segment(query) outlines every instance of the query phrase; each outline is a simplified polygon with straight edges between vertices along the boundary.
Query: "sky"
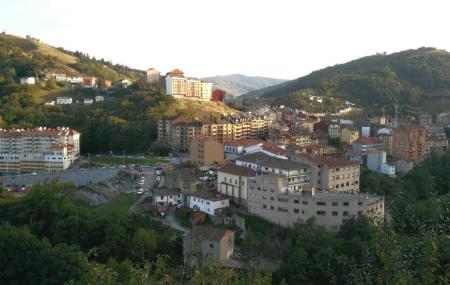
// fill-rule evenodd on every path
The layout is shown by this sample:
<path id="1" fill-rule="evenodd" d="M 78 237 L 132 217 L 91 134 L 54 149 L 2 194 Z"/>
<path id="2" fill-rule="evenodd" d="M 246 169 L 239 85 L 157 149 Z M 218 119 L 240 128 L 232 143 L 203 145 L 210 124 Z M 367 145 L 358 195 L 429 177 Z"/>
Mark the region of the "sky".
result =
<path id="1" fill-rule="evenodd" d="M 21 36 L 31 35 L 51 45 L 75 51 L 82 51 L 91 55 L 142 70 L 153 67 L 164 73 L 175 68 L 181 68 L 187 76 L 203 77 L 239 73 L 252 76 L 263 76 L 286 79 L 292 79 L 306 75 L 315 70 L 377 53 L 389 53 L 419 47 L 434 47 L 450 51 L 450 32 L 449 1 L 428 0 L 424 1 L 406 0 L 260 0 L 130 0 L 124 1 L 108 0 L 0 0 L 0 31 Z"/>

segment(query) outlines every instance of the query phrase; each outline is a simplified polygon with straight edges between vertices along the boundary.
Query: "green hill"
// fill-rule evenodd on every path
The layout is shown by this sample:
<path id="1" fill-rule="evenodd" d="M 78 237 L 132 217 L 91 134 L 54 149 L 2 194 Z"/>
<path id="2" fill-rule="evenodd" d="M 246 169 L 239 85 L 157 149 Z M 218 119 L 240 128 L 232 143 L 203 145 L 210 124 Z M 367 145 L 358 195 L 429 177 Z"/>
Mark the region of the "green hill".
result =
<path id="1" fill-rule="evenodd" d="M 64 73 L 71 76 L 84 74 L 98 77 L 100 80 L 105 79 L 115 81 L 125 78 L 131 79 L 133 81 L 142 77 L 141 72 L 118 64 L 113 64 L 102 59 L 96 59 L 80 52 L 73 52 L 50 46 L 37 40 L 31 39 L 30 40 L 7 34 L 0 34 L 0 84 L 17 83 L 20 77 L 25 76 L 42 76 L 47 73 Z"/>
<path id="2" fill-rule="evenodd" d="M 221 75 L 212 77 L 202 78 L 205 80 L 213 83 L 214 87 L 222 89 L 235 96 L 239 96 L 246 93 L 263 88 L 277 84 L 278 84 L 287 80 L 263 77 L 253 76 L 248 76 L 240 74 L 232 74 L 230 75 Z"/>
<path id="3" fill-rule="evenodd" d="M 398 104 L 401 115 L 415 115 L 425 112 L 433 113 L 450 109 L 450 52 L 433 48 L 421 48 L 414 50 L 408 50 L 391 54 L 378 54 L 362 58 L 343 64 L 337 65 L 313 72 L 306 76 L 281 84 L 262 93 L 259 97 L 268 101 L 303 108 L 309 108 L 306 98 L 310 95 L 323 96 L 325 102 L 333 102 L 339 105 L 344 101 L 348 100 L 362 107 L 370 112 L 379 113 L 383 111 L 393 112 L 393 105 Z"/>

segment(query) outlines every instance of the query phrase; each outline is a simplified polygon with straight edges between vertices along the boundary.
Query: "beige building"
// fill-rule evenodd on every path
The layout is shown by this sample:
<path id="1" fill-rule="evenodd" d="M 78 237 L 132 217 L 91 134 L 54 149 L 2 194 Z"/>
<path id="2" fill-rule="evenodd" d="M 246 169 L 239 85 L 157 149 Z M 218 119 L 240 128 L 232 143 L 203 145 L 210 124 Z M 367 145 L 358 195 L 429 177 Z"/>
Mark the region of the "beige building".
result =
<path id="1" fill-rule="evenodd" d="M 256 173 L 255 171 L 247 167 L 240 166 L 228 164 L 221 167 L 217 172 L 217 182 L 218 192 L 225 196 L 230 198 L 231 202 L 238 205 L 242 206 L 247 207 L 248 195 L 247 197 L 249 181 L 255 177 Z"/>
<path id="2" fill-rule="evenodd" d="M 157 84 L 159 85 L 161 78 L 160 72 L 157 70 L 153 68 L 149 68 L 148 70 L 144 71 L 144 79 L 149 83 L 153 84 Z"/>
<path id="3" fill-rule="evenodd" d="M 197 163 L 199 166 L 203 166 L 218 165 L 223 164 L 224 160 L 224 145 L 211 137 L 202 135 L 193 138 L 190 143 L 190 153 L 189 155 L 191 162 Z"/>
<path id="4" fill-rule="evenodd" d="M 346 143 L 350 145 L 359 138 L 359 130 L 355 128 L 349 127 L 345 127 L 341 129 L 341 135 L 340 133 L 341 141 Z"/>
<path id="5" fill-rule="evenodd" d="M 321 191 L 352 192 L 359 192 L 360 164 L 348 160 L 332 158 L 323 156 L 311 156 L 299 154 L 291 157 L 292 160 L 308 165 L 311 169 L 311 183 L 316 185 L 317 189 Z"/>
<path id="6" fill-rule="evenodd" d="M 411 161 L 415 164 L 422 161 L 426 158 L 427 151 L 426 142 L 426 134 L 427 132 L 425 128 L 414 126 L 408 126 L 406 127 L 401 127 L 393 129 L 393 143 L 392 156 L 393 160 L 405 159 Z"/>
<path id="7" fill-rule="evenodd" d="M 65 128 L 48 129 L 46 128 L 36 128 L 34 129 L 12 129 L 10 130 L 0 129 L 0 172 L 6 173 L 11 172 L 47 172 L 60 171 L 66 169 L 78 158 L 80 151 L 80 134 L 73 129 Z"/>
<path id="8" fill-rule="evenodd" d="M 257 174 L 255 179 L 251 181 L 248 194 L 248 211 L 280 226 L 291 227 L 298 223 L 303 223 L 312 218 L 314 219 L 316 225 L 330 231 L 337 232 L 345 219 L 361 215 L 371 217 L 375 224 L 382 224 L 384 220 L 384 199 L 381 197 L 358 193 L 349 194 L 347 193 L 320 191 L 315 191 L 314 185 L 305 185 L 301 191 L 291 191 L 288 186 L 288 180 L 287 176 L 271 173 Z"/>
<path id="9" fill-rule="evenodd" d="M 185 235 L 183 239 L 183 253 L 185 265 L 191 268 L 196 267 L 204 261 L 208 262 L 212 261 L 221 265 L 227 265 L 227 262 L 230 260 L 234 253 L 234 231 L 229 229 L 206 226 L 194 226 L 194 228 Z"/>
<path id="10" fill-rule="evenodd" d="M 180 151 L 185 152 L 189 150 L 191 140 L 195 137 L 201 135 L 209 136 L 221 143 L 224 143 L 241 139 L 267 137 L 269 127 L 272 123 L 271 119 L 255 117 L 240 120 L 236 120 L 232 118 L 227 118 L 216 121 L 197 121 L 193 122 L 179 121 L 171 119 L 163 119 L 158 121 L 158 143 L 168 146 Z"/>
<path id="11" fill-rule="evenodd" d="M 205 101 L 210 101 L 212 96 L 212 83 L 207 82 L 196 78 L 191 78 L 185 77 L 183 72 L 179 68 L 171 71 L 167 74 L 165 78 L 166 88 L 166 93 L 177 98 L 181 98 L 198 100 Z"/>

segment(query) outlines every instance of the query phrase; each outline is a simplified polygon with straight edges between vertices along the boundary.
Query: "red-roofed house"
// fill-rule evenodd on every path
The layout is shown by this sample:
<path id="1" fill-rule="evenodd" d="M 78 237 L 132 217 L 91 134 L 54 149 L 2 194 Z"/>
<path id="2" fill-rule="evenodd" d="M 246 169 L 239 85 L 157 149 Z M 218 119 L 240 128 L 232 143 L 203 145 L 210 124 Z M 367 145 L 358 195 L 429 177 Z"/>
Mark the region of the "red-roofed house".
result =
<path id="1" fill-rule="evenodd" d="M 217 141 L 211 137 L 205 136 L 198 136 L 193 138 L 190 144 L 190 161 L 196 163 L 200 166 L 205 166 L 221 164 L 224 162 L 224 148 L 223 144 Z"/>

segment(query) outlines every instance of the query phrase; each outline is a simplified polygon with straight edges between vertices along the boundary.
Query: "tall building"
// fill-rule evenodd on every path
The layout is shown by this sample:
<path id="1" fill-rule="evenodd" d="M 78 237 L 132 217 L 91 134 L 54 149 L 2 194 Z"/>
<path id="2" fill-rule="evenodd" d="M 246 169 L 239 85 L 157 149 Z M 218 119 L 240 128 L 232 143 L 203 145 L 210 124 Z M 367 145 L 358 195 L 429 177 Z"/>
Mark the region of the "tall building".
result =
<path id="1" fill-rule="evenodd" d="M 211 137 L 201 135 L 193 138 L 190 143 L 190 160 L 196 163 L 200 166 L 208 166 L 216 164 L 223 164 L 224 160 L 224 145 Z"/>
<path id="2" fill-rule="evenodd" d="M 25 129 L 14 129 L 8 130 L 0 129 L 0 172 L 6 173 L 11 172 L 25 172 L 58 171 L 66 169 L 78 158 L 80 151 L 80 134 L 73 129 L 65 128 L 49 129 L 45 128 Z"/>
<path id="3" fill-rule="evenodd" d="M 325 191 L 348 192 L 359 192 L 360 164 L 348 160 L 331 158 L 324 156 L 311 156 L 300 154 L 291 156 L 291 159 L 307 165 L 311 168 L 311 183 L 317 186 L 318 190 Z"/>
<path id="4" fill-rule="evenodd" d="M 227 164 L 218 169 L 217 174 L 217 179 L 218 191 L 222 194 L 230 198 L 231 202 L 241 206 L 247 206 L 248 194 L 248 189 L 249 181 L 255 177 L 256 173 L 254 170 L 247 167 L 229 164 Z"/>
<path id="5" fill-rule="evenodd" d="M 308 219 L 313 218 L 316 225 L 329 231 L 338 231 L 344 220 L 354 217 L 361 216 L 367 216 L 372 218 L 375 224 L 383 225 L 384 219 L 384 199 L 381 197 L 358 193 L 351 194 L 347 193 L 320 191 L 316 191 L 313 185 L 309 184 L 304 186 L 301 190 L 292 190 L 288 188 L 289 180 L 285 175 L 273 173 L 258 173 L 255 179 L 250 180 L 248 191 L 248 211 L 278 225 L 288 227 L 294 226 L 299 223 L 305 223 Z"/>
<path id="6" fill-rule="evenodd" d="M 185 77 L 183 72 L 178 69 L 174 69 L 166 74 L 165 81 L 166 93 L 177 98 L 181 98 L 197 100 L 206 101 L 211 101 L 212 95 L 212 83 L 207 82 L 196 78 Z"/>
<path id="7" fill-rule="evenodd" d="M 420 162 L 426 158 L 426 129 L 421 127 L 415 126 L 407 126 L 393 129 L 393 141 L 392 156 L 393 160 L 397 160 L 404 159 L 411 161 L 416 164 Z"/>
<path id="8" fill-rule="evenodd" d="M 164 145 L 169 146 L 179 151 L 185 152 L 189 150 L 191 140 L 198 135 L 210 136 L 219 142 L 224 143 L 241 139 L 252 138 L 265 138 L 268 134 L 269 127 L 273 121 L 264 117 L 256 117 L 235 119 L 235 117 L 225 117 L 219 120 L 201 121 L 188 122 L 175 120 L 170 118 L 160 120 L 158 124 L 158 143 Z"/>

